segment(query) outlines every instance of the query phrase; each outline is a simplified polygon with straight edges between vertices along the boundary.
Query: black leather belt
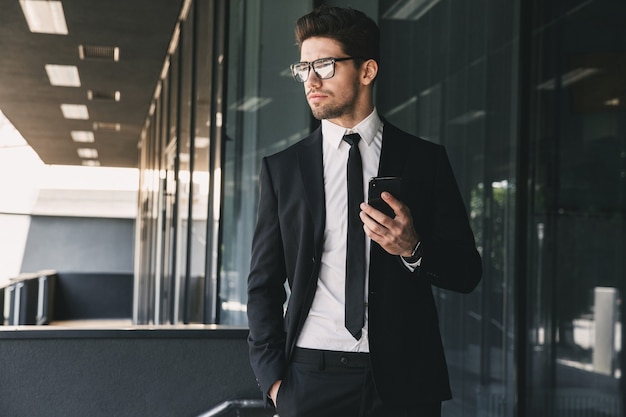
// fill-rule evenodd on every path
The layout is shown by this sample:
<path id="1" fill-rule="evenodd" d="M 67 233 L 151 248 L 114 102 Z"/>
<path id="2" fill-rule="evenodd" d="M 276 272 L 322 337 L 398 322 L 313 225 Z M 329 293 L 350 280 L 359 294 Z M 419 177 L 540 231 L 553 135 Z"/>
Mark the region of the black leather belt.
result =
<path id="1" fill-rule="evenodd" d="M 321 367 L 365 368 L 370 366 L 369 353 L 345 352 L 321 350 L 295 347 L 292 360 L 295 363 L 317 365 Z"/>

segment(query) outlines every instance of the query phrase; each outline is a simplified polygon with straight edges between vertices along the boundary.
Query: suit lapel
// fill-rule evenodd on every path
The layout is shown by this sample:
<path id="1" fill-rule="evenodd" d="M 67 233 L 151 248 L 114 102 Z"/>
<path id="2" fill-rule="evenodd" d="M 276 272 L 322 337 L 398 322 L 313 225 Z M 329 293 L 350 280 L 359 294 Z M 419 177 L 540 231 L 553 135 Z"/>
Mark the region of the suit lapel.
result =
<path id="1" fill-rule="evenodd" d="M 407 158 L 406 151 L 407 147 L 405 142 L 406 140 L 405 135 L 399 130 L 386 121 L 384 121 L 382 146 L 378 174 L 380 176 L 399 176 L 405 163 Z"/>
<path id="2" fill-rule="evenodd" d="M 311 218 L 313 219 L 316 254 L 319 258 L 322 243 L 325 223 L 325 199 L 323 169 L 322 140 L 321 127 L 313 132 L 304 142 L 298 153 L 298 159 L 300 170 L 299 175 L 304 186 L 303 193 L 311 214 Z"/>
<path id="3" fill-rule="evenodd" d="M 408 137 L 401 131 L 383 119 L 384 124 L 382 145 L 378 172 L 378 176 L 401 176 L 405 165 L 407 162 Z M 370 250 L 370 288 L 376 288 L 378 277 L 380 276 L 373 271 L 377 271 L 376 265 L 380 265 L 381 261 L 386 258 L 384 255 L 386 253 L 378 244 L 372 243 Z"/>

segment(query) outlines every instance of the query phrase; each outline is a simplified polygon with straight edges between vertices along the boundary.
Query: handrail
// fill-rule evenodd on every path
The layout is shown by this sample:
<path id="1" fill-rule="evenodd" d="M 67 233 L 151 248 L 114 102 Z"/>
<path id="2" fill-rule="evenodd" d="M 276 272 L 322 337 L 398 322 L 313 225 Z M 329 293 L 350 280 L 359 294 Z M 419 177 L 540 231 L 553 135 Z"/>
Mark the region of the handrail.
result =
<path id="1" fill-rule="evenodd" d="M 207 411 L 196 417 L 216 417 L 222 415 L 227 411 L 233 409 L 256 408 L 262 409 L 266 407 L 265 402 L 259 399 L 237 399 L 225 401 L 219 404 Z"/>

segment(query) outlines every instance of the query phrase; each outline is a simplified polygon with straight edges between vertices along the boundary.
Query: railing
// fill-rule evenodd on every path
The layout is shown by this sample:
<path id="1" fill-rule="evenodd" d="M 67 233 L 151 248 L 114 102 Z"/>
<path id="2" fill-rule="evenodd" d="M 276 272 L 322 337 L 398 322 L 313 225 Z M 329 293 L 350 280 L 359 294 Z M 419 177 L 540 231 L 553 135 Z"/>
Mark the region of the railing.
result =
<path id="1" fill-rule="evenodd" d="M 117 319 L 130 321 L 132 316 L 132 292 L 133 278 L 131 273 L 83 272 L 59 273 L 50 269 L 34 273 L 22 274 L 9 280 L 8 284 L 0 288 L 0 312 L 2 316 L 1 325 L 5 323 L 12 326 L 33 325 L 48 325 L 54 322 L 101 319 Z M 8 314 L 4 317 L 5 309 Z"/>
<path id="2" fill-rule="evenodd" d="M 39 271 L 41 272 L 30 274 L 22 274 L 15 278 L 11 279 L 9 285 L 4 288 L 3 297 L 8 298 L 8 325 L 43 325 L 48 324 L 51 318 L 52 300 L 56 278 L 56 271 Z M 0 312 L 2 315 L 2 322 L 4 322 L 4 307 Z"/>
<path id="3" fill-rule="evenodd" d="M 0 289 L 0 326 L 4 325 L 5 323 L 4 309 L 5 301 L 5 289 L 9 288 L 6 286 L 1 286 Z"/>
<path id="4" fill-rule="evenodd" d="M 219 404 L 202 414 L 197 417 L 212 417 L 223 416 L 227 412 L 231 410 L 248 409 L 266 409 L 265 402 L 259 399 L 258 400 L 252 399 L 238 399 L 232 400 L 225 401 Z M 270 413 L 269 408 L 267 413 Z"/>

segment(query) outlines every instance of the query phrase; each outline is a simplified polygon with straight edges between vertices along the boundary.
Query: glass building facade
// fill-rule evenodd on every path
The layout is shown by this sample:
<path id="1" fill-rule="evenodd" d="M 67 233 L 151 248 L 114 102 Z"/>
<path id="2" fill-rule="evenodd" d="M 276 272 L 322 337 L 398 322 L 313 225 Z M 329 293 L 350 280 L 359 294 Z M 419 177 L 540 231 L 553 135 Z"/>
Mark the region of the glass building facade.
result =
<path id="1" fill-rule="evenodd" d="M 367 0 L 355 5 L 380 23 L 382 56 L 374 101 L 380 114 L 401 128 L 446 147 L 470 217 L 484 265 L 483 281 L 471 295 L 462 295 L 435 289 L 455 400 L 444 404 L 444 416 L 624 417 L 623 299 L 626 283 L 626 3 L 622 0 Z M 302 85 L 291 80 L 289 64 L 300 59 L 292 31 L 297 18 L 320 4 L 350 6 L 348 1 L 259 0 L 190 0 L 185 4 L 167 56 L 142 137 L 140 203 L 136 237 L 135 323 L 161 325 L 202 323 L 246 326 L 246 283 L 258 195 L 257 183 L 260 159 L 297 141 L 317 126 L 304 97 Z"/>

